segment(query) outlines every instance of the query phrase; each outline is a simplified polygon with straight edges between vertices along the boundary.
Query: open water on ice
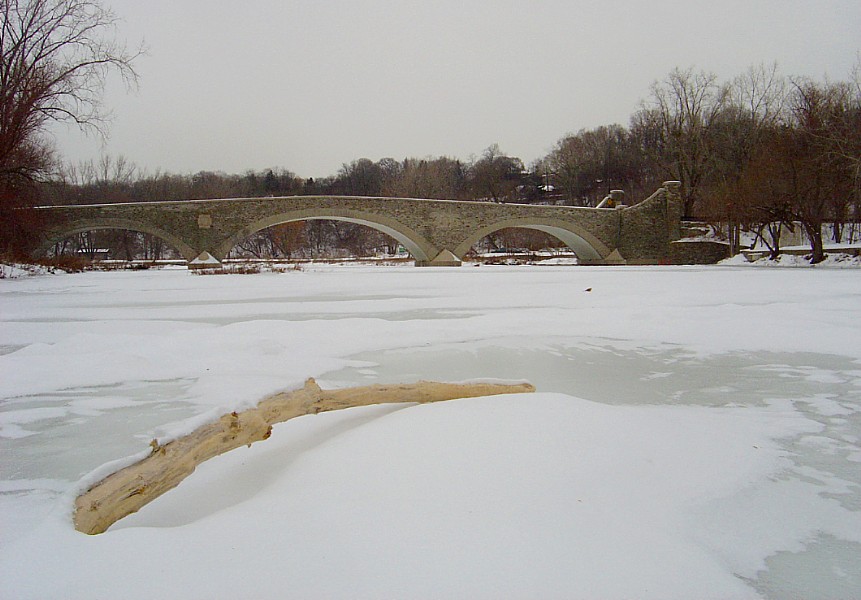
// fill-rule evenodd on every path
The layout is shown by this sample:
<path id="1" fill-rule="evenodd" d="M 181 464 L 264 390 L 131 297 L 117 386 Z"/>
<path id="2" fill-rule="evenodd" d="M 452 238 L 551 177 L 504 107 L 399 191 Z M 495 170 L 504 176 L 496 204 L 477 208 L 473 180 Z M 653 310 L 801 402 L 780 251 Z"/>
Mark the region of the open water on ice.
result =
<path id="1" fill-rule="evenodd" d="M 41 479 L 74 481 L 99 465 L 136 452 L 144 448 L 160 425 L 192 416 L 197 412 L 194 405 L 180 400 L 192 382 L 179 379 L 166 381 L 132 381 L 120 384 L 70 388 L 58 392 L 10 398 L 0 403 L 0 479 Z"/>

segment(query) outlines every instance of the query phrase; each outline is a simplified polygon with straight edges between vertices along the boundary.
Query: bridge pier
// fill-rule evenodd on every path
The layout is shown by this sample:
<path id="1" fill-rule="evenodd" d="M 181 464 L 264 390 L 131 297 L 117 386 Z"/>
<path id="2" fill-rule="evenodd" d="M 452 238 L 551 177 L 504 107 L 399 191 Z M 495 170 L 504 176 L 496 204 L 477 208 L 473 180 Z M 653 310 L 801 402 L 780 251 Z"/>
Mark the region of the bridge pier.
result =
<path id="1" fill-rule="evenodd" d="M 439 252 L 436 257 L 429 261 L 425 261 L 415 260 L 415 267 L 460 267 L 462 264 L 462 260 L 449 250 L 444 250 Z"/>
<path id="2" fill-rule="evenodd" d="M 217 269 L 222 267 L 221 261 L 210 253 L 206 251 L 203 251 L 195 258 L 187 262 L 187 265 L 190 270 L 199 269 Z"/>

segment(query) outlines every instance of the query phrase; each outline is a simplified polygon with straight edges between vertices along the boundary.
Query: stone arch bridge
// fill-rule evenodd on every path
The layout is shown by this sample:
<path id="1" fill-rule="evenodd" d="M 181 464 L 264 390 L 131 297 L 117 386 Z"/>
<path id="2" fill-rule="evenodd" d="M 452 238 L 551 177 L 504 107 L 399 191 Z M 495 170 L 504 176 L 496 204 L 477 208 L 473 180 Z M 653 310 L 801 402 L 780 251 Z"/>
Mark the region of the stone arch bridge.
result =
<path id="1" fill-rule="evenodd" d="M 543 231 L 558 238 L 574 251 L 582 264 L 651 264 L 671 261 L 670 242 L 679 238 L 681 207 L 678 182 L 667 182 L 644 202 L 630 207 L 612 208 L 590 208 L 416 199 L 327 196 L 201 200 L 43 207 L 38 209 L 47 224 L 40 250 L 47 251 L 55 243 L 75 233 L 104 229 L 125 229 L 156 235 L 175 247 L 192 266 L 219 263 L 238 242 L 264 228 L 281 223 L 317 219 L 343 220 L 372 227 L 393 237 L 409 251 L 419 266 L 458 266 L 473 244 L 485 236 L 503 228 L 520 227 Z"/>

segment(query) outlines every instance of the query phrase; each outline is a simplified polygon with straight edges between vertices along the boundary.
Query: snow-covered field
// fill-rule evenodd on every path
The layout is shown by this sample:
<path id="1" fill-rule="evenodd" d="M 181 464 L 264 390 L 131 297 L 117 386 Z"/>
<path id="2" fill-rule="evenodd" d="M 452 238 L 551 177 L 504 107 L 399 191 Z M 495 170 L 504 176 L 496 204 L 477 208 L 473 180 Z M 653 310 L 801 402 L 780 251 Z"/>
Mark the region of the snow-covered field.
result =
<path id="1" fill-rule="evenodd" d="M 199 277 L 182 270 L 47 275 L 0 281 L 0 599 L 203 598 L 859 598 L 861 587 L 861 279 L 856 269 L 762 269 L 746 267 L 473 267 L 443 268 L 313 266 L 299 273 Z M 325 387 L 414 380 L 525 379 L 537 385 L 538 393 L 420 405 L 375 406 L 304 417 L 277 426 L 271 439 L 211 460 L 175 489 L 98 537 L 74 532 L 69 515 L 75 492 L 101 464 L 145 450 L 153 436 L 164 440 L 229 409 L 250 406 L 271 392 L 299 386 L 312 375 Z"/>

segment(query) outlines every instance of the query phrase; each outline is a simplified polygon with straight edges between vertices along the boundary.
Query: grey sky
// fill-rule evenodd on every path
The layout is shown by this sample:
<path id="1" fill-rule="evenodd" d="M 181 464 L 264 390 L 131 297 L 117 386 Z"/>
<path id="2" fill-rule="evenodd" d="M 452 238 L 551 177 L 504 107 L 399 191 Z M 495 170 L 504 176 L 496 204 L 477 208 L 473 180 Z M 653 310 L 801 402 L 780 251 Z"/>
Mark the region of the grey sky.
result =
<path id="1" fill-rule="evenodd" d="M 467 159 L 493 143 L 527 163 L 546 154 L 565 133 L 616 122 L 626 124 L 653 82 L 676 67 L 696 66 L 727 80 L 757 63 L 777 61 L 783 74 L 845 79 L 861 48 L 861 3 L 856 0 L 689 0 L 685 1 L 441 0 L 414 2 L 407 0 L 244 0 L 240 3 L 208 0 L 104 0 L 123 21 L 119 32 L 132 43 L 144 38 L 150 52 L 137 63 L 141 90 L 128 95 L 120 81 L 110 81 L 106 102 L 115 115 L 107 144 L 64 127 L 56 133 L 59 151 L 71 162 L 98 157 L 100 153 L 123 155 L 145 169 L 182 173 L 213 169 L 233 173 L 281 166 L 308 178 L 334 174 L 341 164 L 362 157 L 370 158 L 444 155 Z"/>

